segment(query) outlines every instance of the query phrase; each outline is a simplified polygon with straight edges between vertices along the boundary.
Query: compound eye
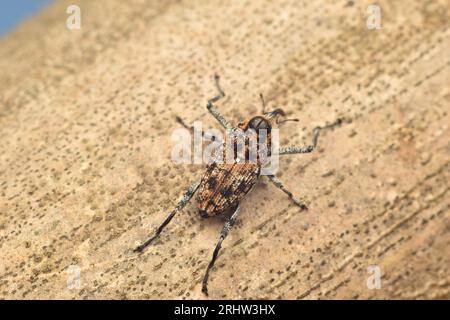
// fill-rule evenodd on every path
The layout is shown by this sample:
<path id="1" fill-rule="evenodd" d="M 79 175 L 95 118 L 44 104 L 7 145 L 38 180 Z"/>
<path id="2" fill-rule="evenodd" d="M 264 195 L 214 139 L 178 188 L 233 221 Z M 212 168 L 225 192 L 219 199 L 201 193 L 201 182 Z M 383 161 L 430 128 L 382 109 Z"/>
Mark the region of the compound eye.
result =
<path id="1" fill-rule="evenodd" d="M 253 129 L 256 131 L 263 129 L 267 129 L 266 130 L 270 129 L 270 127 L 268 123 L 264 118 L 260 117 L 256 117 L 252 119 L 251 120 L 249 124 L 249 128 Z"/>

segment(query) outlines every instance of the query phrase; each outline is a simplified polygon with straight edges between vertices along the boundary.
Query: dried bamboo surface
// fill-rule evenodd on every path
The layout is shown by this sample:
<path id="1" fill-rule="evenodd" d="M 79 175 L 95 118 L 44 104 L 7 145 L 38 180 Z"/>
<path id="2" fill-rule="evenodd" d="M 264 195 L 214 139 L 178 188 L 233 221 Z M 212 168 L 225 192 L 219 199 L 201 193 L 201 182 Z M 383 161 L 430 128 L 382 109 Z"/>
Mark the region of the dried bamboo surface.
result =
<path id="1" fill-rule="evenodd" d="M 0 298 L 97 298 L 192 299 L 203 298 L 200 283 L 225 218 L 201 219 L 192 202 L 175 218 L 156 243 L 139 256 L 131 250 L 151 233 L 173 208 L 182 194 L 203 173 L 203 165 L 174 164 L 171 160 L 171 132 L 180 127 L 174 116 L 181 116 L 189 123 L 202 119 L 204 128 L 218 126 L 205 108 L 207 99 L 215 94 L 212 75 L 219 72 L 227 97 L 216 104 L 229 121 L 236 124 L 260 112 L 259 91 L 264 94 L 270 107 L 281 106 L 293 117 L 298 117 L 301 122 L 286 124 L 281 131 L 281 144 L 308 144 L 313 128 L 343 118 L 343 125 L 320 136 L 318 150 L 311 154 L 281 158 L 278 176 L 290 190 L 308 204 L 309 212 L 301 212 L 287 197 L 263 178 L 242 203 L 242 214 L 225 242 L 209 281 L 210 298 L 360 299 L 413 298 L 450 298 L 450 146 L 449 142 L 450 68 L 450 1 L 380 1 L 382 29 L 369 30 L 366 25 L 368 1 L 141 1 L 75 1 L 81 9 L 81 30 L 66 29 L 66 7 L 74 1 L 57 2 L 0 41 Z M 371 264 L 380 267 L 381 288 L 367 288 Z M 72 266 L 80 269 L 80 282 L 72 283 Z"/>

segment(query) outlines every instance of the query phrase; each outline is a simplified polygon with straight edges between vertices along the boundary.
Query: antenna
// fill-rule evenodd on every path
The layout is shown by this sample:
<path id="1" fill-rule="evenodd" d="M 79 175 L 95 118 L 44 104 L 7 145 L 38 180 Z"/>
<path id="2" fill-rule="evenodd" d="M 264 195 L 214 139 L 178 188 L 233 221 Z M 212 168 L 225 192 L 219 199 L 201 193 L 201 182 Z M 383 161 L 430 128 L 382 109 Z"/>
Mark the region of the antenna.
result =
<path id="1" fill-rule="evenodd" d="M 278 121 L 276 122 L 278 125 L 283 123 L 285 122 L 292 121 L 297 122 L 300 120 L 296 118 L 291 118 L 293 119 L 285 119 L 281 121 Z"/>
<path id="2" fill-rule="evenodd" d="M 265 114 L 266 106 L 266 104 L 262 93 L 260 93 L 260 97 L 262 104 L 263 108 L 262 113 Z"/>

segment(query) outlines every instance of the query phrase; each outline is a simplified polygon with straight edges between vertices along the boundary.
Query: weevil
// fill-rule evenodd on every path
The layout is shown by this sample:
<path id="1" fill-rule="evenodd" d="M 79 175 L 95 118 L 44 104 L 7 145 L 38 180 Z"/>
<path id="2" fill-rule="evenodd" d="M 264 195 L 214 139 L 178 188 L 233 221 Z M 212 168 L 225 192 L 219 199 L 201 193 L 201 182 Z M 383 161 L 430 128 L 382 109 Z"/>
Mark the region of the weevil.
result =
<path id="1" fill-rule="evenodd" d="M 204 275 L 202 283 L 202 292 L 208 295 L 207 287 L 209 274 L 216 260 L 223 241 L 227 236 L 235 223 L 240 212 L 240 202 L 254 186 L 261 176 L 262 161 L 258 157 L 256 162 L 241 161 L 237 158 L 233 163 L 221 163 L 213 162 L 208 165 L 205 172 L 200 180 L 191 185 L 176 206 L 150 238 L 137 247 L 134 251 L 141 252 L 156 239 L 177 213 L 183 209 L 196 193 L 197 208 L 201 217 L 205 218 L 226 213 L 231 213 L 221 231 L 220 236 Z M 218 95 L 208 100 L 207 109 L 225 130 L 234 130 L 238 128 L 244 131 L 253 130 L 258 136 L 263 131 L 267 136 L 263 143 L 270 144 L 271 130 L 286 121 L 299 121 L 295 119 L 285 119 L 280 122 L 279 118 L 286 115 L 280 107 L 266 113 L 266 106 L 262 93 L 260 96 L 263 108 L 262 114 L 251 118 L 247 121 L 240 123 L 237 127 L 233 127 L 218 110 L 214 104 L 226 95 L 219 84 L 219 77 L 216 73 L 214 79 Z M 341 119 L 337 119 L 334 123 L 321 127 L 316 127 L 313 131 L 311 144 L 306 146 L 279 147 L 277 155 L 303 154 L 313 152 L 317 145 L 320 130 L 337 126 L 341 124 Z M 283 183 L 274 175 L 266 175 L 270 182 L 286 194 L 294 204 L 306 211 L 308 207 L 300 200 L 294 197 L 292 193 L 284 187 Z M 190 129 L 182 120 L 178 118 L 182 125 Z"/>

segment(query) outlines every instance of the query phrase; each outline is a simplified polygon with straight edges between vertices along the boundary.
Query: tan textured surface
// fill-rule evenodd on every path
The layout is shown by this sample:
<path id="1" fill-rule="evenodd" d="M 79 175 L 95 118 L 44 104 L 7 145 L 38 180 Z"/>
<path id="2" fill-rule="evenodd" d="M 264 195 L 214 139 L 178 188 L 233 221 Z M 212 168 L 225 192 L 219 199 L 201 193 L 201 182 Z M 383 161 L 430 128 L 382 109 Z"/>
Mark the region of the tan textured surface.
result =
<path id="1" fill-rule="evenodd" d="M 200 282 L 224 220 L 199 218 L 192 204 L 176 217 L 157 243 L 139 257 L 130 251 L 159 224 L 189 184 L 202 174 L 202 166 L 175 165 L 170 162 L 171 132 L 179 126 L 173 116 L 182 115 L 189 123 L 202 118 L 205 126 L 217 126 L 205 109 L 206 100 L 214 94 L 212 73 L 219 72 L 227 97 L 217 105 L 228 119 L 236 123 L 259 111 L 258 92 L 263 92 L 271 105 L 277 104 L 301 119 L 300 125 L 288 124 L 282 132 L 283 144 L 306 143 L 313 127 L 343 116 L 345 124 L 321 137 L 317 153 L 282 159 L 279 177 L 293 193 L 306 199 L 311 211 L 301 214 L 282 193 L 263 180 L 243 202 L 241 218 L 226 240 L 210 280 L 209 289 L 211 298 L 450 298 L 450 163 L 449 127 L 450 83 L 450 1 L 381 1 L 383 29 L 370 31 L 366 27 L 366 9 L 371 0 L 353 4 L 341 1 L 234 1 L 226 6 L 222 1 L 76 1 L 82 9 L 82 30 L 69 32 L 65 27 L 67 2 L 59 2 L 0 41 L 0 298 L 201 298 Z M 367 266 L 378 264 L 383 274 L 381 290 L 367 290 Z M 82 268 L 80 289 L 67 289 L 67 268 L 74 263 Z"/>

